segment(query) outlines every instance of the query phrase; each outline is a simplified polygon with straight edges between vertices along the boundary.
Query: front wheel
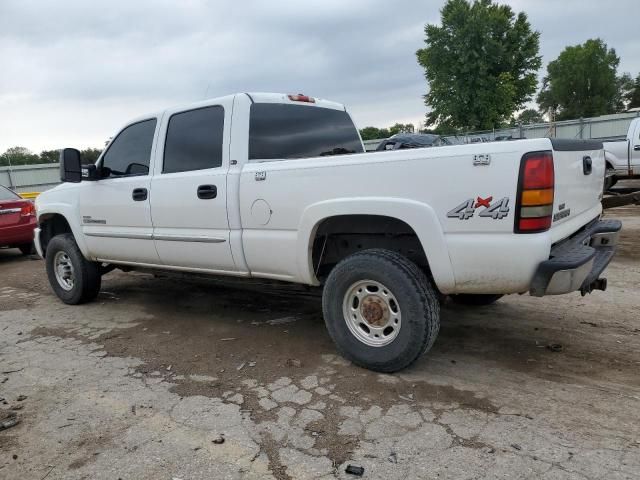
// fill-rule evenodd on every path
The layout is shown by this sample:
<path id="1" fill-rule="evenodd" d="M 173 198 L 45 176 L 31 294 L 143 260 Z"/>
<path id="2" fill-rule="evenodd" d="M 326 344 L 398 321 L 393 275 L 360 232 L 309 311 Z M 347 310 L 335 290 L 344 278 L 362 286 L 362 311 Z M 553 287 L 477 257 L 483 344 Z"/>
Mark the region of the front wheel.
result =
<path id="1" fill-rule="evenodd" d="M 78 247 L 72 234 L 63 234 L 54 237 L 48 244 L 46 252 L 46 268 L 49 281 L 54 292 L 65 304 L 80 304 L 93 300 L 98 295 L 101 284 L 100 264 L 86 260 Z"/>
<path id="2" fill-rule="evenodd" d="M 340 353 L 355 364 L 376 371 L 390 373 L 400 370 L 410 365 L 431 348 L 438 334 L 440 306 L 435 289 L 422 270 L 402 255 L 384 249 L 370 249 L 352 255 L 341 261 L 331 272 L 326 282 L 323 293 L 323 313 L 328 332 Z"/>

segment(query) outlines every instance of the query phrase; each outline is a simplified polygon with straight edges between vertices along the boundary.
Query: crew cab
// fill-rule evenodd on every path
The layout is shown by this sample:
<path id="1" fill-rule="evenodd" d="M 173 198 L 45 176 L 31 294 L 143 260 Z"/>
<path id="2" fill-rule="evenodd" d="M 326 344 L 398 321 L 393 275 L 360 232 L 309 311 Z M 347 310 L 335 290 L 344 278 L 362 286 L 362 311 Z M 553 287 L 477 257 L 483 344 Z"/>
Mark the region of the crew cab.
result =
<path id="1" fill-rule="evenodd" d="M 39 254 L 45 257 L 47 273 L 52 289 L 64 303 L 77 304 L 96 298 L 102 274 L 112 269 L 159 269 L 209 274 L 272 279 L 322 288 L 324 319 L 339 352 L 359 366 L 390 373 L 408 366 L 433 345 L 439 329 L 441 301 L 448 295 L 456 302 L 469 305 L 490 304 L 505 294 L 524 293 L 539 296 L 604 289 L 607 283 L 600 276 L 615 252 L 620 222 L 600 219 L 602 188 L 605 171 L 604 153 L 601 142 L 541 139 L 365 153 L 359 133 L 343 105 L 302 95 L 240 93 L 142 116 L 122 127 L 93 166 L 82 167 L 78 150 L 61 150 L 61 185 L 40 195 L 36 201 L 38 224 L 34 239 Z"/>
<path id="2" fill-rule="evenodd" d="M 603 146 L 605 150 L 606 173 L 605 190 L 614 185 L 618 180 L 628 178 L 640 178 L 640 116 L 633 119 L 628 129 L 626 138 L 616 141 L 604 142 Z"/>

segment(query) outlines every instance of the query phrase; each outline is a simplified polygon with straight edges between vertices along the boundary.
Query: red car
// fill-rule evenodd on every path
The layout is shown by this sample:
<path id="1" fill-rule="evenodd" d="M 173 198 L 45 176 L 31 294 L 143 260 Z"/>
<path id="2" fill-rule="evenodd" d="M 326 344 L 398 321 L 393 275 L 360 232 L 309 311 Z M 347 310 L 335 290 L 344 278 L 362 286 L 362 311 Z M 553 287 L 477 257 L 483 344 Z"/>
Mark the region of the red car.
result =
<path id="1" fill-rule="evenodd" d="M 32 201 L 23 199 L 18 195 L 10 190 L 0 185 L 0 247 L 19 248 L 23 254 L 27 255 L 32 252 L 33 246 L 34 230 L 36 226 L 36 220 L 35 207 Z"/>

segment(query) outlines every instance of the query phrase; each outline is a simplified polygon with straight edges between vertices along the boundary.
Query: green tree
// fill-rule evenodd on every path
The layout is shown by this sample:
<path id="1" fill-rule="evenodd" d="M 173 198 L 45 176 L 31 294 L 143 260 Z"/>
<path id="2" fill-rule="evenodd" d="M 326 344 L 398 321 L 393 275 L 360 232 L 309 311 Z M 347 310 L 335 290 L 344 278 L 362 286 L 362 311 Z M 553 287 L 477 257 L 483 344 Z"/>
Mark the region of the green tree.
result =
<path id="1" fill-rule="evenodd" d="M 370 140 L 387 138 L 391 135 L 388 129 L 382 129 L 371 126 L 362 128 L 360 131 L 360 134 L 363 140 Z"/>
<path id="2" fill-rule="evenodd" d="M 39 163 L 55 163 L 59 162 L 59 150 L 42 150 L 39 156 Z"/>
<path id="3" fill-rule="evenodd" d="M 98 158 L 102 151 L 102 150 L 95 148 L 89 148 L 81 151 L 81 158 L 83 164 L 92 164 L 96 162 Z"/>
<path id="4" fill-rule="evenodd" d="M 543 80 L 543 87 L 537 98 L 540 109 L 545 112 L 553 113 L 558 120 L 597 116 L 616 112 L 620 107 L 620 81 L 616 73 L 620 61 L 613 48 L 609 49 L 601 39 L 589 39 L 584 44 L 566 47 L 556 59 L 550 62 L 547 67 L 547 74 Z"/>
<path id="5" fill-rule="evenodd" d="M 0 156 L 0 166 L 13 166 L 39 163 L 39 156 L 33 153 L 25 147 L 16 146 L 8 149 Z"/>
<path id="6" fill-rule="evenodd" d="M 414 125 L 410 123 L 406 124 L 397 123 L 395 124 L 389 128 L 389 133 L 390 135 L 394 135 L 398 133 L 414 133 L 415 129 Z"/>
<path id="7" fill-rule="evenodd" d="M 429 24 L 425 25 L 426 47 L 417 51 L 418 63 L 424 68 L 429 91 L 425 97 L 425 103 L 430 110 L 426 123 L 441 125 L 450 129 L 488 129 L 498 127 L 507 120 L 532 97 L 537 85 L 536 73 L 542 64 L 539 54 L 539 32 L 532 30 L 525 13 L 515 14 L 509 6 L 496 4 L 489 0 L 448 0 L 441 11 L 441 25 Z"/>
<path id="8" fill-rule="evenodd" d="M 518 115 L 512 119 L 511 126 L 520 124 L 525 125 L 544 122 L 543 116 L 540 112 L 535 109 L 530 108 L 524 110 Z"/>
<path id="9" fill-rule="evenodd" d="M 635 79 L 631 79 L 630 75 L 626 74 L 629 81 L 625 85 L 626 87 L 623 96 L 624 94 L 625 109 L 637 108 L 640 107 L 640 73 Z"/>

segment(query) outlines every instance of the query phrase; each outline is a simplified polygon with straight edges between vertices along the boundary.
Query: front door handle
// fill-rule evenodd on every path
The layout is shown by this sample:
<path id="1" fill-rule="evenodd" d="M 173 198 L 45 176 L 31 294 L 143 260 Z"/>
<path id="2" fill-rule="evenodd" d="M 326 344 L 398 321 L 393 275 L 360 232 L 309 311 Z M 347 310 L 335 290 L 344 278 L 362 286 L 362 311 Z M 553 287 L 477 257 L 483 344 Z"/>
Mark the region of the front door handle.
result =
<path id="1" fill-rule="evenodd" d="M 640 145 L 635 145 L 634 147 L 634 151 L 640 151 Z"/>
<path id="2" fill-rule="evenodd" d="M 132 199 L 135 201 L 143 201 L 147 200 L 148 196 L 148 190 L 145 188 L 135 188 L 132 193 Z"/>
<path id="3" fill-rule="evenodd" d="M 197 195 L 199 199 L 213 199 L 217 197 L 217 187 L 214 185 L 200 185 L 197 190 Z"/>

